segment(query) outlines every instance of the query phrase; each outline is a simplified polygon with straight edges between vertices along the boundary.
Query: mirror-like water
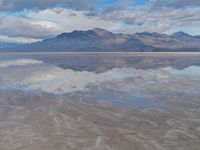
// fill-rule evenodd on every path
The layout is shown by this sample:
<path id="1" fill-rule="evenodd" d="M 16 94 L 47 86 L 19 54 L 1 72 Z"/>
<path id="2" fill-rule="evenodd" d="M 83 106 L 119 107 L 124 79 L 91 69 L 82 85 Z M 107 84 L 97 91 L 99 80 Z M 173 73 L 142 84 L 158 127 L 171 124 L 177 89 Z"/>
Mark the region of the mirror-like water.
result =
<path id="1" fill-rule="evenodd" d="M 89 55 L 77 55 L 43 54 L 39 55 L 28 54 L 24 55 L 16 54 L 0 54 L 0 149 L 4 150 L 36 150 L 61 150 L 65 149 L 69 150 L 80 149 L 108 150 L 112 149 L 117 150 L 128 150 L 132 149 L 143 150 L 197 150 L 200 145 L 200 68 L 200 56 L 172 55 L 165 56 L 145 55 L 138 56 L 130 55 L 109 55 L 105 54 Z"/>

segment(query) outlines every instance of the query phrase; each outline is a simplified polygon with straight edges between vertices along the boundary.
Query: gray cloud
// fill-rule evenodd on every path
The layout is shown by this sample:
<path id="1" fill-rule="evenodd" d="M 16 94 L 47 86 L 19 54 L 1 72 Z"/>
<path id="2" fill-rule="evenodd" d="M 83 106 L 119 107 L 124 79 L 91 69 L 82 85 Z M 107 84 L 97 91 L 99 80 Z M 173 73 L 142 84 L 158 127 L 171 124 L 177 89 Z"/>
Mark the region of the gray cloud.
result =
<path id="1" fill-rule="evenodd" d="M 178 3 L 182 4 L 180 3 L 185 4 L 189 4 L 193 5 L 200 4 L 200 1 L 198 0 L 175 0 L 176 3 Z"/>
<path id="2" fill-rule="evenodd" d="M 151 0 L 143 6 L 139 7 L 134 7 L 130 4 L 134 2 L 130 0 L 119 1 L 111 5 L 102 8 L 96 8 L 96 4 L 103 0 L 32 0 L 0 0 L 0 11 L 20 11 L 24 9 L 29 9 L 24 15 L 26 17 L 17 16 L 1 15 L 0 13 L 0 35 L 11 37 L 24 37 L 38 39 L 42 39 L 54 36 L 62 32 L 68 32 L 74 30 L 85 30 L 98 27 L 107 29 L 112 31 L 129 33 L 146 31 L 151 32 L 156 32 L 167 33 L 175 29 L 186 27 L 190 28 L 200 26 L 200 8 L 198 4 L 200 4 L 200 0 Z M 63 4 L 67 7 L 60 9 L 53 8 L 59 4 Z"/>
<path id="3" fill-rule="evenodd" d="M 107 28 L 108 30 L 113 29 L 119 28 L 120 24 L 112 22 L 113 21 L 106 21 L 103 19 L 99 17 L 93 16 L 94 17 L 89 17 L 85 15 L 84 11 L 77 11 L 69 9 L 59 8 L 54 8 L 52 9 L 48 9 L 37 11 L 30 11 L 23 15 L 25 16 L 12 16 L 8 15 L 0 14 L 0 35 L 1 41 L 7 41 L 5 42 L 16 40 L 17 42 L 21 40 L 26 41 L 34 40 L 34 41 L 38 39 L 43 39 L 53 37 L 63 32 L 70 32 L 74 30 L 86 30 L 95 28 L 99 27 L 100 28 Z"/>
<path id="4" fill-rule="evenodd" d="M 80 10 L 83 9 L 90 9 L 98 2 L 102 0 L 99 0 L 64 0 L 1 0 L 0 3 L 0 10 L 3 11 L 20 11 L 26 9 L 42 9 L 51 8 L 56 6 L 61 5 L 65 6 L 69 8 L 72 8 Z"/>
<path id="5" fill-rule="evenodd" d="M 20 11 L 26 9 L 44 9 L 51 8 L 62 5 L 63 7 L 70 8 L 77 10 L 97 11 L 98 11 L 96 5 L 98 2 L 102 2 L 104 0 L 1 0 L 0 3 L 0 11 Z M 152 5 L 160 7 L 164 6 L 173 7 L 182 6 L 186 7 L 188 6 L 195 5 L 195 6 L 200 4 L 200 1 L 198 0 L 149 0 L 148 3 Z M 113 11 L 117 9 L 119 9 L 117 10 L 127 8 L 135 1 L 133 0 L 124 0 L 122 1 L 117 1 L 117 2 L 112 4 L 112 5 L 105 8 L 105 12 L 109 11 Z M 91 14 L 93 13 L 92 11 Z"/>
<path id="6" fill-rule="evenodd" d="M 116 7 L 112 7 L 108 9 L 105 9 L 101 12 L 91 14 L 100 16 L 106 20 L 111 20 L 123 23 L 124 24 L 124 28 L 119 31 L 121 32 L 125 32 L 129 33 L 136 32 L 141 32 L 145 31 L 150 32 L 163 32 L 167 33 L 171 30 L 172 30 L 184 27 L 189 27 L 191 28 L 195 26 L 199 26 L 200 24 L 200 7 L 174 7 L 176 2 L 177 5 L 179 1 L 180 0 L 174 1 L 173 2 L 173 6 L 172 8 L 169 4 L 170 2 L 172 5 L 172 1 L 168 1 L 168 3 L 164 1 L 156 0 L 154 0 L 150 1 L 145 5 L 141 7 L 137 8 L 138 7 L 124 7 L 123 9 L 119 9 Z M 193 4 L 198 1 L 193 0 L 190 4 Z M 190 2 L 185 0 L 186 1 L 181 1 L 184 2 Z"/>
<path id="7" fill-rule="evenodd" d="M 4 17 L 0 17 L 0 33 L 1 35 L 5 35 L 11 37 L 16 37 L 41 38 L 47 38 L 53 36 L 57 33 L 59 32 L 54 28 L 50 27 L 37 23 L 37 21 L 31 20 L 33 19 L 19 17 L 3 16 Z"/>
<path id="8" fill-rule="evenodd" d="M 198 0 L 151 0 L 155 3 L 158 3 L 156 4 L 160 6 L 175 7 L 186 7 L 195 6 L 195 7 L 200 5 L 200 1 Z"/>

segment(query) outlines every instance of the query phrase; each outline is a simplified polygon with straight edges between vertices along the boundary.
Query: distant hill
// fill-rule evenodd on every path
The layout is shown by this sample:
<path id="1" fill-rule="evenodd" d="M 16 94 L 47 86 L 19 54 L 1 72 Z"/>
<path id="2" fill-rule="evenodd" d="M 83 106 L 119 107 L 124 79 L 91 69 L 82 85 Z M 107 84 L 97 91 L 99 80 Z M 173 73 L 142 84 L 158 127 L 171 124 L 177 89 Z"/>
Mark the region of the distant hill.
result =
<path id="1" fill-rule="evenodd" d="M 63 33 L 55 37 L 50 39 L 46 39 L 42 41 L 29 44 L 25 44 L 12 46 L 2 47 L 0 49 L 2 51 L 10 51 L 33 52 L 80 52 L 78 51 L 85 52 L 117 52 L 121 51 L 128 52 L 144 52 L 142 51 L 148 52 L 153 51 L 157 52 L 168 51 L 200 51 L 200 36 L 194 36 L 181 32 L 175 33 L 171 35 L 162 34 L 158 33 L 151 33 L 147 32 L 131 34 L 130 35 L 126 34 L 115 34 L 106 30 L 97 28 L 93 30 L 83 31 L 74 31 L 70 33 Z"/>
<path id="2" fill-rule="evenodd" d="M 0 42 L 0 49 L 5 49 L 18 46 L 20 44 L 14 43 L 4 42 Z"/>

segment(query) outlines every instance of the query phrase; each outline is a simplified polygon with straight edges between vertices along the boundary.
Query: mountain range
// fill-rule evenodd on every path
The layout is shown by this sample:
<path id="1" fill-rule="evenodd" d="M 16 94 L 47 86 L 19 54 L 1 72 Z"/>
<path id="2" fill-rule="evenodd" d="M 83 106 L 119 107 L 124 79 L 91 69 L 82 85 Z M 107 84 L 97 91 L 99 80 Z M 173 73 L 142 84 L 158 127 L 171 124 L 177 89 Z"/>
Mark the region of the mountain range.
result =
<path id="1" fill-rule="evenodd" d="M 113 33 L 103 29 L 96 28 L 96 29 L 84 31 L 75 31 L 68 33 L 64 33 L 60 34 L 53 38 L 47 39 L 41 41 L 28 44 L 23 44 L 17 45 L 13 44 L 9 46 L 8 44 L 5 46 L 0 46 L 0 51 L 29 52 L 122 52 L 120 51 L 127 52 L 161 52 L 168 51 L 166 52 L 183 51 L 200 51 L 200 36 L 193 36 L 183 32 L 178 32 L 171 35 L 165 34 L 144 32 L 140 33 L 129 34 Z"/>

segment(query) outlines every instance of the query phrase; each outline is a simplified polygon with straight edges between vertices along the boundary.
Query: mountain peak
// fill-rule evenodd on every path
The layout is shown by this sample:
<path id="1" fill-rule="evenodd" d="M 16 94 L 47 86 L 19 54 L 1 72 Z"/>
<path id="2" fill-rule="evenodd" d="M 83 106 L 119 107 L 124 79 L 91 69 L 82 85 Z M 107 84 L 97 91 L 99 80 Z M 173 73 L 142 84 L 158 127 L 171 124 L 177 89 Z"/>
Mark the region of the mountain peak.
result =
<path id="1" fill-rule="evenodd" d="M 58 35 L 57 34 L 57 38 L 60 38 L 73 37 L 89 36 L 105 37 L 112 37 L 110 36 L 114 34 L 113 33 L 108 31 L 104 29 L 98 28 L 94 28 L 96 29 L 83 31 L 75 30 L 69 33 L 65 32 L 66 33 L 62 33 Z"/>
<path id="2" fill-rule="evenodd" d="M 101 28 L 94 28 L 93 31 L 98 32 L 110 32 L 106 30 Z"/>
<path id="3" fill-rule="evenodd" d="M 114 35 L 113 34 L 113 33 L 108 31 L 104 29 L 98 28 L 94 28 L 96 29 L 90 30 L 92 31 L 97 35 L 100 37 L 106 37 Z"/>
<path id="4" fill-rule="evenodd" d="M 177 36 L 175 37 L 180 36 L 192 36 L 182 31 L 178 31 L 180 32 L 177 32 L 173 34 L 171 35 L 173 36 Z"/>
<path id="5" fill-rule="evenodd" d="M 142 37 L 148 36 L 152 37 L 156 37 L 157 38 L 166 36 L 167 35 L 155 32 L 140 32 L 135 34 Z"/>

